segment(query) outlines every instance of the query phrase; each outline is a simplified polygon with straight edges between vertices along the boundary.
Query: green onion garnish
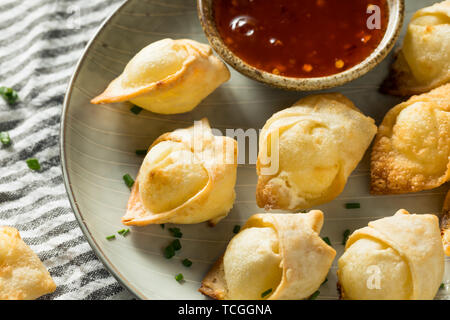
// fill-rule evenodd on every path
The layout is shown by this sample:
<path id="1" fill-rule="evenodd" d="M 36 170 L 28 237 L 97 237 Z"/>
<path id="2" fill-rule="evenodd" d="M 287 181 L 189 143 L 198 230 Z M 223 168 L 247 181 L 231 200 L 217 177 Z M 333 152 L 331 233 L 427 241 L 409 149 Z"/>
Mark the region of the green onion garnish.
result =
<path id="1" fill-rule="evenodd" d="M 309 298 L 308 300 L 314 300 L 320 295 L 320 291 L 318 290 L 312 294 Z"/>
<path id="2" fill-rule="evenodd" d="M 186 267 L 190 267 L 192 265 L 192 261 L 191 261 L 188 259 L 184 259 L 182 262 L 182 264 Z"/>
<path id="3" fill-rule="evenodd" d="M 182 233 L 179 228 L 169 228 L 169 232 L 171 232 L 173 236 L 177 238 L 181 238 L 183 234 Z"/>
<path id="4" fill-rule="evenodd" d="M 34 158 L 29 158 L 31 159 L 27 159 L 26 162 L 28 166 L 31 170 L 37 171 L 41 169 L 41 167 L 38 160 Z"/>
<path id="5" fill-rule="evenodd" d="M 147 154 L 147 150 L 145 149 L 139 149 L 135 151 L 136 155 L 143 156 L 145 156 Z"/>
<path id="6" fill-rule="evenodd" d="M 445 284 L 443 283 L 442 282 L 439 288 L 440 289 L 444 289 L 445 288 Z"/>
<path id="7" fill-rule="evenodd" d="M 117 233 L 122 235 L 126 230 L 127 229 L 122 229 L 118 231 L 119 232 Z"/>
<path id="8" fill-rule="evenodd" d="M 166 259 L 168 259 L 172 258 L 175 254 L 175 250 L 172 244 L 171 242 L 171 244 L 167 246 L 164 250 L 164 255 Z"/>
<path id="9" fill-rule="evenodd" d="M 164 256 L 168 259 L 172 258 L 175 254 L 175 251 L 177 251 L 181 249 L 182 247 L 180 241 L 177 239 L 173 241 L 164 249 Z"/>
<path id="10" fill-rule="evenodd" d="M 179 282 L 183 281 L 184 277 L 183 278 L 183 274 L 179 273 L 181 274 L 177 274 L 175 277 L 175 279 L 178 283 Z"/>
<path id="11" fill-rule="evenodd" d="M 331 242 L 329 238 L 330 237 L 324 237 L 323 240 L 325 242 L 330 246 L 331 246 Z"/>
<path id="12" fill-rule="evenodd" d="M 10 136 L 8 132 L 0 132 L 0 141 L 3 145 L 8 146 L 12 143 L 11 142 Z"/>
<path id="13" fill-rule="evenodd" d="M 135 181 L 134 180 L 129 174 L 125 174 L 123 177 L 123 179 L 126 185 L 130 188 L 133 186 Z"/>
<path id="14" fill-rule="evenodd" d="M 131 112 L 137 115 L 143 110 L 142 108 L 137 106 L 133 106 L 130 110 Z"/>
<path id="15" fill-rule="evenodd" d="M 130 229 L 123 229 L 117 232 L 123 236 L 127 236 L 125 235 L 128 234 L 130 231 Z"/>
<path id="16" fill-rule="evenodd" d="M 109 235 L 111 236 L 107 236 L 106 239 L 108 240 L 112 240 L 116 238 L 116 236 L 114 235 Z"/>
<path id="17" fill-rule="evenodd" d="M 172 244 L 171 244 L 175 251 L 177 251 L 181 249 L 182 247 L 180 241 L 177 239 L 173 241 Z"/>
<path id="18" fill-rule="evenodd" d="M 162 224 L 159 226 L 163 229 L 166 227 L 164 226 L 166 225 Z"/>
<path id="19" fill-rule="evenodd" d="M 356 209 L 360 208 L 360 203 L 346 203 L 345 206 L 346 209 Z"/>
<path id="20" fill-rule="evenodd" d="M 350 235 L 351 231 L 348 229 L 346 229 L 343 234 L 343 240 L 342 244 L 345 245 L 346 245 L 346 243 Z"/>
<path id="21" fill-rule="evenodd" d="M 261 298 L 265 298 L 267 296 L 271 293 L 272 293 L 272 288 L 269 289 L 265 291 L 261 294 Z"/>
<path id="22" fill-rule="evenodd" d="M 17 102 L 18 98 L 18 94 L 17 93 L 14 89 L 2 86 L 1 88 L 0 86 L 0 94 L 7 103 L 11 105 Z"/>
<path id="23" fill-rule="evenodd" d="M 233 229 L 233 233 L 235 234 L 239 233 L 241 227 L 239 226 L 241 225 L 235 225 Z"/>

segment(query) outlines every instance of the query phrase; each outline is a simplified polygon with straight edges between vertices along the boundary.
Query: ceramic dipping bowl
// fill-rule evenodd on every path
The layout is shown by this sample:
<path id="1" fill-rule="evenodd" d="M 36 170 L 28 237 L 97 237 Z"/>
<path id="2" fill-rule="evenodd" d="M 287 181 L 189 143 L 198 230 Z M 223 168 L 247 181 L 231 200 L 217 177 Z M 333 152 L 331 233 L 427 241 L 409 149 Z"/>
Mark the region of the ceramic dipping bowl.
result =
<path id="1" fill-rule="evenodd" d="M 215 23 L 213 6 L 214 0 L 197 0 L 198 15 L 204 31 L 211 45 L 221 58 L 238 71 L 254 80 L 279 88 L 298 91 L 308 91 L 325 89 L 339 86 L 356 79 L 362 76 L 371 70 L 383 60 L 393 48 L 400 34 L 404 18 L 404 0 L 387 0 L 388 10 L 388 19 L 386 31 L 381 41 L 375 49 L 366 59 L 354 66 L 342 72 L 327 76 L 320 77 L 302 78 L 289 77 L 281 75 L 277 75 L 257 68 L 245 62 L 230 50 L 224 42 L 220 35 Z"/>

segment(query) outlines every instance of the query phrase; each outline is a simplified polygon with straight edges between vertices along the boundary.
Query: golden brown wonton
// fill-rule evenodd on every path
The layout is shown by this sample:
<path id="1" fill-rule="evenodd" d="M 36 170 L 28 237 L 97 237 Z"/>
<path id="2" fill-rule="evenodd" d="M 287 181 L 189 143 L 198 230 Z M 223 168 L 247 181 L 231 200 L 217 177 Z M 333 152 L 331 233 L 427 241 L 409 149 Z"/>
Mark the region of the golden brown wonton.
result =
<path id="1" fill-rule="evenodd" d="M 342 299 L 359 300 L 426 300 L 433 299 L 437 292 L 442 281 L 444 273 L 444 254 L 441 241 L 437 216 L 432 214 L 410 214 L 406 210 L 401 209 L 395 215 L 370 222 L 368 226 L 355 231 L 348 239 L 344 253 L 338 261 L 338 276 Z"/>
<path id="2" fill-rule="evenodd" d="M 416 12 L 412 18 L 410 23 L 401 49 L 397 54 L 396 59 L 391 69 L 391 73 L 382 86 L 382 91 L 395 95 L 407 96 L 415 94 L 420 94 L 431 90 L 449 82 L 450 80 L 450 0 L 447 0 L 422 9 Z"/>
<path id="3" fill-rule="evenodd" d="M 170 39 L 164 39 L 153 43 L 144 48 L 132 58 L 125 68 L 122 74 L 111 82 L 103 93 L 93 99 L 91 103 L 98 104 L 130 101 L 136 105 L 153 112 L 163 114 L 176 114 L 190 111 L 219 86 L 230 78 L 230 74 L 224 63 L 214 55 L 211 47 L 193 40 L 185 39 L 174 40 Z"/>
<path id="4" fill-rule="evenodd" d="M 361 160 L 377 131 L 376 126 L 373 119 L 362 114 L 351 101 L 340 93 L 328 93 L 308 96 L 298 101 L 291 107 L 275 113 L 266 123 L 261 132 L 259 143 L 260 148 L 258 156 L 257 167 L 258 180 L 256 196 L 258 206 L 267 209 L 300 210 L 331 201 L 341 193 L 345 186 L 348 178 Z M 265 158 L 270 158 L 268 162 Z"/>
<path id="5" fill-rule="evenodd" d="M 203 280 L 199 291 L 215 299 L 222 300 L 296 300 L 308 298 L 318 289 L 325 279 L 328 273 L 336 254 L 335 250 L 324 241 L 319 235 L 323 222 L 323 212 L 316 210 L 303 214 L 256 214 L 250 217 L 240 232 L 231 240 L 224 254 L 215 264 Z"/>
<path id="6" fill-rule="evenodd" d="M 371 155 L 371 193 L 376 194 L 395 194 L 413 192 L 435 188 L 450 180 L 450 83 L 428 93 L 412 97 L 407 101 L 396 106 L 388 112 L 379 128 Z"/>
<path id="7" fill-rule="evenodd" d="M 9 227 L 0 227 L 0 300 L 31 300 L 52 292 L 57 288 L 49 273 L 38 257 L 24 242 L 21 238 L 19 233 L 16 229 Z"/>

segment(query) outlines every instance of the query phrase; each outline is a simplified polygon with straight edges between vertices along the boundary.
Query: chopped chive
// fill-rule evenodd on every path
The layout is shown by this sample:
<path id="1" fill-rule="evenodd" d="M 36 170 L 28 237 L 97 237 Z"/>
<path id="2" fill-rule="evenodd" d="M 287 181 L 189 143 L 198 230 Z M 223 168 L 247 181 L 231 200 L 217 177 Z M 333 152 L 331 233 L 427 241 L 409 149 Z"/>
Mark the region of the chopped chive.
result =
<path id="1" fill-rule="evenodd" d="M 29 158 L 31 159 L 27 159 L 26 162 L 28 166 L 31 170 L 37 171 L 41 169 L 41 168 L 40 164 L 38 160 L 34 158 Z"/>
<path id="2" fill-rule="evenodd" d="M 130 231 L 130 229 L 127 229 L 121 234 L 124 238 Z"/>
<path id="3" fill-rule="evenodd" d="M 445 288 L 445 284 L 443 283 L 442 282 L 439 288 L 440 289 L 444 289 Z"/>
<path id="4" fill-rule="evenodd" d="M 169 232 L 171 232 L 173 236 L 177 238 L 181 238 L 183 234 L 182 233 L 179 228 L 169 228 Z"/>
<path id="5" fill-rule="evenodd" d="M 309 298 L 308 300 L 314 300 L 320 295 L 320 291 L 318 290 L 312 294 Z"/>
<path id="6" fill-rule="evenodd" d="M 265 291 L 261 294 L 261 298 L 265 298 L 267 296 L 271 293 L 272 293 L 272 288 L 269 289 Z"/>
<path id="7" fill-rule="evenodd" d="M 346 229 L 343 234 L 343 240 L 342 244 L 345 245 L 346 245 L 346 243 L 350 235 L 351 231 L 348 229 Z"/>
<path id="8" fill-rule="evenodd" d="M 163 229 L 166 227 L 164 226 L 166 225 L 162 224 L 159 226 Z"/>
<path id="9" fill-rule="evenodd" d="M 321 285 L 323 285 L 328 282 L 328 278 L 326 278 Z"/>
<path id="10" fill-rule="evenodd" d="M 127 229 L 122 229 L 118 231 L 119 232 L 117 233 L 122 235 L 126 230 Z"/>
<path id="11" fill-rule="evenodd" d="M 129 174 L 125 174 L 123 177 L 123 179 L 126 185 L 130 188 L 133 186 L 135 181 L 134 180 Z"/>
<path id="12" fill-rule="evenodd" d="M 19 98 L 17 93 L 14 89 L 2 86 L 1 88 L 0 86 L 0 94 L 7 103 L 11 105 L 17 102 L 18 98 Z"/>
<path id="13" fill-rule="evenodd" d="M 233 229 L 233 233 L 235 234 L 239 233 L 241 227 L 239 226 L 241 225 L 235 225 Z"/>
<path id="14" fill-rule="evenodd" d="M 164 255 L 166 259 L 171 259 L 175 254 L 175 250 L 172 244 L 168 245 L 164 250 Z"/>
<path id="15" fill-rule="evenodd" d="M 114 235 L 109 235 L 111 236 L 107 236 L 106 239 L 108 240 L 112 240 L 116 238 L 116 236 Z"/>
<path id="16" fill-rule="evenodd" d="M 325 242 L 330 246 L 331 246 L 331 242 L 329 238 L 330 237 L 324 237 L 323 240 Z"/>
<path id="17" fill-rule="evenodd" d="M 131 112 L 137 115 L 143 110 L 142 108 L 137 106 L 133 106 L 130 110 Z"/>
<path id="18" fill-rule="evenodd" d="M 182 247 L 180 241 L 177 239 L 173 241 L 172 244 L 171 244 L 175 251 L 177 251 L 181 249 Z"/>
<path id="19" fill-rule="evenodd" d="M 12 143 L 11 142 L 10 136 L 8 132 L 0 132 L 0 141 L 3 145 L 8 146 Z"/>
<path id="20" fill-rule="evenodd" d="M 175 280 L 180 283 L 184 279 L 183 274 L 179 273 L 181 274 L 177 274 L 175 277 Z"/>
<path id="21" fill-rule="evenodd" d="M 192 265 L 192 261 L 191 261 L 188 259 L 184 259 L 182 262 L 182 264 L 186 267 L 190 267 Z"/>
<path id="22" fill-rule="evenodd" d="M 345 206 L 346 209 L 356 209 L 360 208 L 360 203 L 346 203 Z"/>
<path id="23" fill-rule="evenodd" d="M 135 151 L 136 155 L 143 156 L 145 156 L 147 154 L 147 150 L 145 149 L 139 149 Z"/>

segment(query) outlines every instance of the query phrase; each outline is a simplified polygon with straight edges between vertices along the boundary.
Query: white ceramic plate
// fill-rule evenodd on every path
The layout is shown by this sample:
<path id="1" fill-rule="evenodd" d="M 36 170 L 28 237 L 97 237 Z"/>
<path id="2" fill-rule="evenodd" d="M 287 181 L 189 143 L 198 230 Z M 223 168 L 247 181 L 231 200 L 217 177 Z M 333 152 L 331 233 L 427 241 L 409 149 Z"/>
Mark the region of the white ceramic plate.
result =
<path id="1" fill-rule="evenodd" d="M 289 106 L 298 99 L 309 93 L 288 92 L 270 88 L 246 78 L 233 70 L 231 80 L 219 88 L 192 112 L 180 115 L 165 116 L 143 111 L 137 116 L 130 112 L 130 104 L 92 105 L 88 102 L 104 89 L 111 80 L 119 75 L 130 58 L 149 43 L 165 38 L 189 38 L 207 43 L 197 17 L 195 0 L 131 0 L 123 4 L 102 27 L 88 47 L 80 61 L 72 80 L 66 97 L 62 119 L 61 156 L 66 186 L 75 214 L 90 244 L 104 264 L 121 283 L 139 298 L 154 299 L 200 299 L 205 298 L 197 291 L 201 280 L 216 258 L 222 254 L 233 234 L 233 227 L 237 224 L 242 225 L 250 215 L 263 211 L 255 205 L 255 187 L 257 178 L 254 164 L 239 165 L 236 189 L 237 197 L 234 207 L 229 216 L 212 229 L 205 224 L 179 226 L 183 232 L 182 249 L 171 261 L 163 257 L 162 250 L 172 239 L 167 230 L 157 225 L 132 229 L 126 238 L 119 236 L 112 242 L 104 238 L 123 228 L 119 219 L 124 214 L 129 192 L 121 177 L 126 173 L 136 177 L 142 158 L 135 155 L 135 149 L 145 149 L 161 134 L 178 128 L 192 125 L 193 121 L 207 116 L 213 127 L 223 130 L 227 128 L 260 128 L 273 113 Z M 343 251 L 342 234 L 345 229 L 355 230 L 378 218 L 391 215 L 401 208 L 417 213 L 440 213 L 447 186 L 416 194 L 389 196 L 371 196 L 368 189 L 369 177 L 368 154 L 351 176 L 343 193 L 330 203 L 316 208 L 325 211 L 325 223 L 321 235 L 329 237 L 339 257 Z M 401 100 L 378 93 L 378 86 L 386 75 L 391 57 L 362 78 L 347 85 L 333 89 L 346 95 L 366 114 L 376 119 L 379 124 L 386 112 Z M 321 287 L 319 299 L 336 299 L 336 259 L 328 277 L 329 281 Z M 437 1 L 407 0 L 407 22 L 416 10 Z M 361 209 L 348 210 L 343 207 L 346 202 L 361 202 Z M 173 277 L 181 271 L 187 281 L 180 285 Z M 180 262 L 184 257 L 194 261 L 191 268 L 184 267 Z M 437 298 L 449 298 L 448 291 L 440 290 Z M 450 281 L 449 261 L 447 260 L 446 284 Z"/>

